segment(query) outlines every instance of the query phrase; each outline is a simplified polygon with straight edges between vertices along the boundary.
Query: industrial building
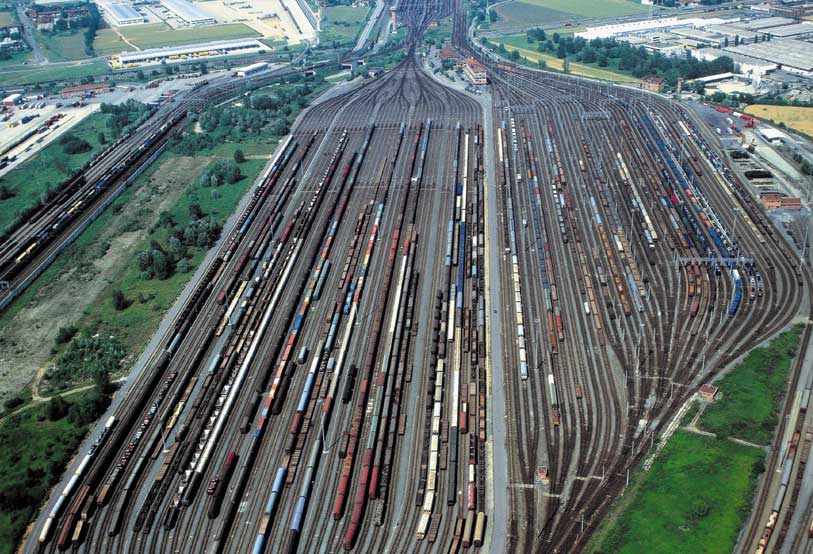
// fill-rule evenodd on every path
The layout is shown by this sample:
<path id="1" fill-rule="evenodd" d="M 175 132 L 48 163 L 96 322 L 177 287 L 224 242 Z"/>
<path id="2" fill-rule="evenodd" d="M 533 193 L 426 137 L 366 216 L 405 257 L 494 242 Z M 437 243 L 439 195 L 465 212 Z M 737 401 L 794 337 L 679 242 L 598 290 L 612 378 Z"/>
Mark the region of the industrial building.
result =
<path id="1" fill-rule="evenodd" d="M 200 25 L 213 24 L 216 22 L 214 17 L 205 11 L 191 3 L 184 0 L 161 0 L 161 5 L 171 12 L 181 20 L 190 25 Z"/>
<path id="2" fill-rule="evenodd" d="M 777 69 L 778 65 L 775 63 L 750 57 L 716 48 L 703 48 L 692 52 L 694 56 L 703 61 L 712 61 L 723 56 L 729 57 L 740 69 L 740 74 L 752 77 L 761 77 Z"/>
<path id="3" fill-rule="evenodd" d="M 724 47 L 722 51 L 738 54 L 760 60 L 765 60 L 775 63 L 783 69 L 800 75 L 813 76 L 813 45 L 804 41 L 793 39 L 777 39 L 769 41 L 735 46 Z"/>
<path id="4" fill-rule="evenodd" d="M 104 17 L 110 25 L 116 27 L 141 24 L 146 22 L 146 18 L 128 3 L 124 2 L 112 2 L 106 0 L 98 3 Z"/>
<path id="5" fill-rule="evenodd" d="M 135 52 L 125 52 L 111 57 L 111 65 L 114 69 L 133 68 L 141 66 L 158 64 L 162 62 L 175 63 L 212 57 L 253 53 L 268 50 L 268 48 L 256 39 L 237 39 L 239 40 L 218 41 L 188 46 L 149 49 Z"/>
<path id="6" fill-rule="evenodd" d="M 249 76 L 268 69 L 268 62 L 259 62 L 247 66 L 236 69 L 236 73 L 238 77 L 244 77 Z"/>

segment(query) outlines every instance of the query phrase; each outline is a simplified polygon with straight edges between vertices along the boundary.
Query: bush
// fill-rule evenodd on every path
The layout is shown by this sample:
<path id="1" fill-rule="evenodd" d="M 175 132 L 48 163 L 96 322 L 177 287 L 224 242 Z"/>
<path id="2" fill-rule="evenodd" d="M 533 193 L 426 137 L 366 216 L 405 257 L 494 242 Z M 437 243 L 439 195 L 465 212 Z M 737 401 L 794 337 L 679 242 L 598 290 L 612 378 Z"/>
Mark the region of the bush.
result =
<path id="1" fill-rule="evenodd" d="M 58 344 L 66 344 L 74 337 L 78 330 L 75 326 L 69 326 L 65 327 L 60 327 L 55 338 L 55 342 Z"/>
<path id="2" fill-rule="evenodd" d="M 72 155 L 90 151 L 93 147 L 87 141 L 71 134 L 67 134 L 60 139 L 60 143 L 63 147 L 63 151 L 67 154 Z"/>
<path id="3" fill-rule="evenodd" d="M 234 161 L 239 164 L 245 162 L 246 160 L 245 156 L 242 150 L 237 148 L 234 152 Z"/>

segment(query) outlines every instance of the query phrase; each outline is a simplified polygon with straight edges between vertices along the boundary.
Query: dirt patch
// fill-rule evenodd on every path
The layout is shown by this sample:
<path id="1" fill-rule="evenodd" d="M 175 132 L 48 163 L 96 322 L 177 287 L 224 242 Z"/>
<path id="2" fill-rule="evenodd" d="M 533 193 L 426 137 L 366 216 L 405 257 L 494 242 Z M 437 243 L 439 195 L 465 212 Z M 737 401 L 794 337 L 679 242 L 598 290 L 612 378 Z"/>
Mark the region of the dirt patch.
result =
<path id="1" fill-rule="evenodd" d="M 6 326 L 0 330 L 0 403 L 30 383 L 37 371 L 49 364 L 53 356 L 51 351 L 58 328 L 78 323 L 88 306 L 98 302 L 110 301 L 101 294 L 123 275 L 150 227 L 157 222 L 160 213 L 170 207 L 181 197 L 185 188 L 211 159 L 206 157 L 167 158 L 161 165 L 106 224 L 96 231 L 96 237 L 73 254 L 69 269 L 40 288 L 34 298 L 12 318 Z"/>

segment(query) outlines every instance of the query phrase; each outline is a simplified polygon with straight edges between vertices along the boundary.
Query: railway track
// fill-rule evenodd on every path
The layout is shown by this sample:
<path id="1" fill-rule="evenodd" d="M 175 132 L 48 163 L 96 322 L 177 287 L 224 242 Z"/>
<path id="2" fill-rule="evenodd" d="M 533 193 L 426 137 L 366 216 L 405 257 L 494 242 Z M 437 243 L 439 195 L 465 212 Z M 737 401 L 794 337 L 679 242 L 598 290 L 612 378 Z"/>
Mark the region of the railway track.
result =
<path id="1" fill-rule="evenodd" d="M 508 551 L 579 552 L 637 464 L 643 462 L 671 417 L 714 373 L 756 344 L 786 327 L 801 304 L 805 278 L 792 262 L 792 254 L 724 161 L 725 157 L 692 114 L 656 96 L 486 60 L 493 90 L 493 144 L 485 144 L 481 105 L 438 84 L 419 69 L 415 46 L 430 19 L 454 15 L 453 38 L 460 49 L 476 55 L 466 41 L 466 17 L 460 2 L 399 2 L 399 18 L 408 24 L 407 57 L 390 73 L 308 109 L 255 186 L 251 201 L 140 377 L 90 451 L 40 517 L 26 551 L 141 552 L 456 552 L 483 546 L 489 509 L 486 493 L 489 393 L 485 285 L 485 158 L 493 153 L 499 231 L 489 245 L 500 253 L 499 274 L 504 353 L 509 491 Z"/>
<path id="2" fill-rule="evenodd" d="M 483 143 L 480 106 L 472 100 L 441 87 L 420 71 L 412 48 L 404 61 L 386 76 L 310 109 L 262 176 L 249 205 L 136 387 L 117 411 L 111 429 L 65 494 L 64 505 L 50 502 L 31 551 L 76 550 L 93 552 L 386 550 L 432 552 L 481 546 L 485 527 L 486 358 L 483 292 Z M 418 38 L 429 19 L 447 8 L 439 4 L 405 3 L 398 7 Z"/>

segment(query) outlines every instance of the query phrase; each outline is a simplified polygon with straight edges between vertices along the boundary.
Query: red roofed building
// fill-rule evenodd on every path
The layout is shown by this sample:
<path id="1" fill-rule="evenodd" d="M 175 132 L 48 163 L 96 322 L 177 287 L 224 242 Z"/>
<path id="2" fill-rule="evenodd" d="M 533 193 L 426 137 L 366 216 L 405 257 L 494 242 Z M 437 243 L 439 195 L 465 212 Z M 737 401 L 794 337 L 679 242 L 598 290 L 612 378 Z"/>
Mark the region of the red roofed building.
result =
<path id="1" fill-rule="evenodd" d="M 451 47 L 444 47 L 439 51 L 438 57 L 440 60 L 444 60 L 448 59 L 453 60 L 459 60 L 461 57 L 460 53 L 455 49 Z"/>
<path id="2" fill-rule="evenodd" d="M 476 58 L 466 58 L 464 70 L 467 77 L 474 85 L 483 85 L 487 84 L 487 73 L 485 67 Z"/>
<path id="3" fill-rule="evenodd" d="M 651 91 L 655 92 L 659 92 L 664 88 L 665 82 L 662 78 L 655 76 L 644 76 L 641 81 L 641 88 Z"/>

